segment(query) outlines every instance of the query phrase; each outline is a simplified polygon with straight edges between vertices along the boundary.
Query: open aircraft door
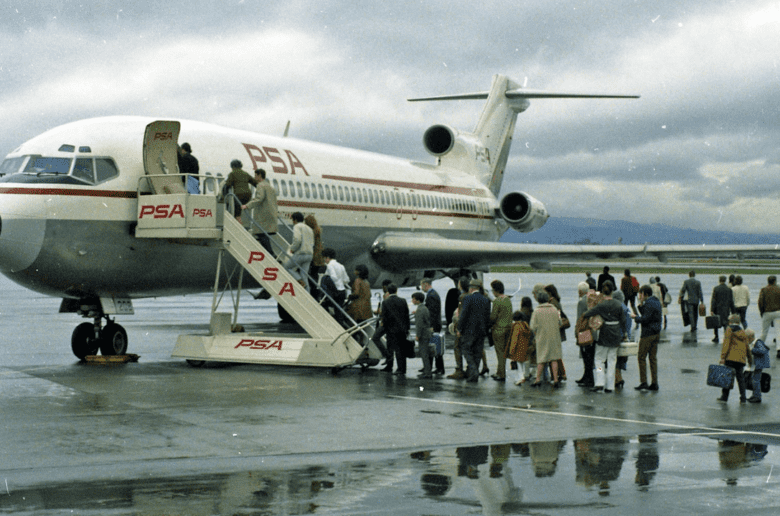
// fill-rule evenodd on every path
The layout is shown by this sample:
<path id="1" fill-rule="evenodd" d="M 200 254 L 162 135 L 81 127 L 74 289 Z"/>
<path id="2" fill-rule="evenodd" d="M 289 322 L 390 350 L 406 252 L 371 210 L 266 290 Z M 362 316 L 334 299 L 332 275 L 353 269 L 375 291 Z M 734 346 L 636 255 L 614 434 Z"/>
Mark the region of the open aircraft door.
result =
<path id="1" fill-rule="evenodd" d="M 146 174 L 152 177 L 148 180 L 154 194 L 168 194 L 187 193 L 178 169 L 178 140 L 180 129 L 180 121 L 156 121 L 146 125 L 143 147 L 143 161 Z"/>

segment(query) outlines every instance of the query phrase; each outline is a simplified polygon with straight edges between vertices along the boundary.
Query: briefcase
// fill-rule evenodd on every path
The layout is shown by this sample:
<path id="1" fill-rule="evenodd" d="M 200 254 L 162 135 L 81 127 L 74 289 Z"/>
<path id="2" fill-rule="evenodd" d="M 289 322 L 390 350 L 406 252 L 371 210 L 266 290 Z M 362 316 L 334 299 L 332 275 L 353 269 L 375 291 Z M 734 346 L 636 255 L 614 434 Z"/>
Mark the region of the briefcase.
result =
<path id="1" fill-rule="evenodd" d="M 731 389 L 733 388 L 736 371 L 732 368 L 724 365 L 714 364 L 709 366 L 707 377 L 707 385 L 718 387 L 724 389 Z"/>
<path id="2" fill-rule="evenodd" d="M 712 316 L 707 316 L 705 320 L 705 325 L 706 329 L 712 329 L 719 328 L 721 325 L 720 316 L 718 315 L 710 315 Z"/>
<path id="3" fill-rule="evenodd" d="M 768 393 L 771 388 L 771 376 L 767 373 L 763 372 L 761 373 L 760 388 L 762 393 Z M 752 380 L 753 372 L 754 371 L 746 370 L 743 373 L 745 384 L 747 389 L 753 391 L 753 384 Z"/>

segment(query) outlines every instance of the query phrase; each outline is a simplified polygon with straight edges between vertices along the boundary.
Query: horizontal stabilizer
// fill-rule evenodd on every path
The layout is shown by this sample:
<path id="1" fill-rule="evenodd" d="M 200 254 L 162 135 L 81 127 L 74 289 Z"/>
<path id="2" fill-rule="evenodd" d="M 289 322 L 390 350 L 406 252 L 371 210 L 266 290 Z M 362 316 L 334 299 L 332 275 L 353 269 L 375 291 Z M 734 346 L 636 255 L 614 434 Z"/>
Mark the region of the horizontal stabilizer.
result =
<path id="1" fill-rule="evenodd" d="M 515 99 L 532 99 L 555 98 L 630 98 L 635 99 L 641 97 L 638 95 L 623 95 L 596 93 L 574 93 L 554 92 L 541 90 L 521 89 L 506 90 L 505 97 Z M 479 92 L 437 96 L 420 98 L 411 98 L 406 100 L 411 102 L 420 101 L 460 100 L 476 100 L 488 98 L 489 92 Z"/>

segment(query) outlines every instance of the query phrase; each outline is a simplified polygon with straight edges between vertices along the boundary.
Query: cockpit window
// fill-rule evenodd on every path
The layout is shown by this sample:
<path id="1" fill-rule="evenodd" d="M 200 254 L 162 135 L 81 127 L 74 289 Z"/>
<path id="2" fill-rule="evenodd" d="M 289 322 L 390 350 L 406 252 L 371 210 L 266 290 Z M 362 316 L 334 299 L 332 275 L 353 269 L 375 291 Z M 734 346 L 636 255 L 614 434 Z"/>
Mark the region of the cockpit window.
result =
<path id="1" fill-rule="evenodd" d="M 94 183 L 93 160 L 90 158 L 78 158 L 76 160 L 72 174 L 72 176 L 76 178 L 81 179 L 88 183 Z"/>
<path id="2" fill-rule="evenodd" d="M 72 159 L 66 158 L 51 158 L 36 156 L 31 157 L 24 170 L 23 173 L 29 173 L 41 175 L 59 174 L 66 175 L 69 173 Z"/>
<path id="3" fill-rule="evenodd" d="M 105 158 L 95 158 L 96 182 L 99 183 L 103 182 L 118 176 L 119 174 L 118 170 L 113 160 Z"/>
<path id="4" fill-rule="evenodd" d="M 24 156 L 15 158 L 7 158 L 0 166 L 0 182 L 9 183 L 55 183 L 62 184 L 91 185 L 102 183 L 118 176 L 119 172 L 113 160 L 108 158 L 79 157 L 75 159 L 69 158 L 59 158 L 36 156 Z"/>
<path id="5" fill-rule="evenodd" d="M 18 173 L 24 162 L 28 158 L 25 156 L 22 157 L 10 158 L 5 159 L 0 166 L 0 176 L 8 175 Z"/>

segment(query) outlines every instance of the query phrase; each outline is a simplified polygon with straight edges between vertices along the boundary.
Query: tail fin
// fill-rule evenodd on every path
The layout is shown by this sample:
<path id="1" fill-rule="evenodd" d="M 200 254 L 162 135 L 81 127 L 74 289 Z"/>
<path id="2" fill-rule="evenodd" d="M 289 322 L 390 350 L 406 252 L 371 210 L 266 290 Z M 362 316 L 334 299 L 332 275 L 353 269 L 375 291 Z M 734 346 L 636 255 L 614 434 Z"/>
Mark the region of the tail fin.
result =
<path id="1" fill-rule="evenodd" d="M 474 175 L 497 196 L 500 189 L 518 114 L 526 110 L 530 105 L 529 99 L 556 98 L 640 98 L 637 96 L 625 95 L 571 93 L 559 93 L 525 89 L 505 75 L 494 75 L 490 91 L 409 99 L 409 101 L 425 101 L 479 99 L 488 99 L 473 133 L 461 133 L 446 126 L 439 125 L 429 128 L 424 137 L 424 141 L 427 151 L 440 158 L 440 166 L 459 170 Z"/>

